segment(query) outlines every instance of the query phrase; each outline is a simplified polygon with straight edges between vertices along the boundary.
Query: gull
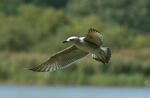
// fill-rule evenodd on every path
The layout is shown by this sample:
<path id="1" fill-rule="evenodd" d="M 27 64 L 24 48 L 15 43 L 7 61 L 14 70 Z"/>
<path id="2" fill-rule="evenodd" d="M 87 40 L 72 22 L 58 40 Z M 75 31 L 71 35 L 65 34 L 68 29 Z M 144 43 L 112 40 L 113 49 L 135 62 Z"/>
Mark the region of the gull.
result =
<path id="1" fill-rule="evenodd" d="M 37 66 L 28 69 L 30 70 L 38 72 L 52 72 L 61 69 L 65 68 L 84 57 L 91 53 L 92 54 L 92 58 L 97 61 L 102 63 L 105 64 L 109 63 L 111 56 L 111 52 L 110 48 L 106 47 L 103 47 L 103 38 L 102 34 L 95 29 L 94 28 L 90 28 L 87 33 L 86 36 L 87 37 L 81 37 L 73 36 L 68 38 L 67 40 L 63 41 L 63 43 L 69 43 L 73 45 L 55 54 L 48 59 L 48 60 L 41 64 Z"/>

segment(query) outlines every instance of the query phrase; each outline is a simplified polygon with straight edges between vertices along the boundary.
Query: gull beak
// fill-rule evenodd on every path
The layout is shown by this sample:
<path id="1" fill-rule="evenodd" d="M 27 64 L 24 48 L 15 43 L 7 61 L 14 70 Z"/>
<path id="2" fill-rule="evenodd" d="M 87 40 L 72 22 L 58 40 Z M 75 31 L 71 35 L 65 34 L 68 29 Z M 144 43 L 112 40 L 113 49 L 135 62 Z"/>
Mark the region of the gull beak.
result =
<path id="1" fill-rule="evenodd" d="M 69 41 L 64 40 L 66 41 L 61 42 L 63 43 L 67 43 Z"/>

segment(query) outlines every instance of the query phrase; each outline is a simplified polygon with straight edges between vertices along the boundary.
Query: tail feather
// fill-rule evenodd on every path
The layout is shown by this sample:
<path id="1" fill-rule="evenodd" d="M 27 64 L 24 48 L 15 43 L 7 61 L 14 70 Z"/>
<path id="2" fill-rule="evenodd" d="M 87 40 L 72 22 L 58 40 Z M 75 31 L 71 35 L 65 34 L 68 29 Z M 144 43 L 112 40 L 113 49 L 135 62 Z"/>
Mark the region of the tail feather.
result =
<path id="1" fill-rule="evenodd" d="M 100 51 L 103 51 L 98 54 L 92 54 L 92 58 L 96 60 L 97 61 L 102 62 L 104 64 L 109 63 L 111 56 L 111 52 L 110 48 L 106 47 L 102 47 L 101 46 Z"/>

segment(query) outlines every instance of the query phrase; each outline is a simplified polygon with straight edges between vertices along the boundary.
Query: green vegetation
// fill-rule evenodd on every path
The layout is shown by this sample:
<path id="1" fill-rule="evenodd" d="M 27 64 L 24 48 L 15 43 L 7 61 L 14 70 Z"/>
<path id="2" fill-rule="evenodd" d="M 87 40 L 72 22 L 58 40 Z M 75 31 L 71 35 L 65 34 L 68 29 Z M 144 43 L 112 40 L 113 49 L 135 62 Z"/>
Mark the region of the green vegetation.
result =
<path id="1" fill-rule="evenodd" d="M 25 69 L 23 68 L 28 67 L 31 65 L 36 65 L 48 58 L 50 56 L 46 54 L 32 53 L 9 53 L 11 52 L 0 53 L 1 54 L 0 59 L 1 64 L 0 73 L 0 79 L 1 83 L 5 83 L 30 84 L 40 84 L 44 85 L 47 84 L 47 85 L 51 84 L 56 85 L 56 84 L 63 85 L 69 84 L 70 85 L 102 85 L 109 86 L 107 85 L 114 86 L 114 85 L 121 86 L 150 86 L 150 77 L 149 79 L 150 71 L 150 60 L 149 62 L 150 54 L 150 49 L 144 49 L 140 50 L 123 50 L 118 52 L 118 51 L 113 52 L 113 57 L 111 61 L 108 65 L 104 65 L 91 59 L 91 56 L 87 56 L 89 57 L 83 59 L 79 62 L 78 62 L 63 70 L 58 71 L 49 73 L 42 73 L 44 72 L 39 73 L 33 72 Z"/>
<path id="2" fill-rule="evenodd" d="M 116 85 L 121 86 L 150 86 L 150 77 L 149 79 L 150 71 L 150 45 L 149 41 L 150 37 L 149 30 L 150 25 L 149 22 L 150 9 L 148 6 L 150 2 L 149 0 L 137 0 L 137 2 L 129 0 L 120 0 L 118 3 L 118 0 L 95 0 L 95 2 L 88 0 L 61 0 L 61 2 L 55 2 L 59 0 L 1 0 L 0 3 L 0 83 L 21 84 L 38 84 L 47 85 L 51 84 L 56 85 L 58 84 L 63 85 L 69 84 L 70 85 L 108 85 L 112 86 Z M 101 32 L 104 36 L 104 46 L 109 46 L 112 50 L 112 59 L 110 63 L 106 65 L 104 65 L 93 60 L 92 60 L 90 56 L 82 60 L 63 70 L 50 73 L 37 73 L 26 70 L 23 68 L 34 66 L 42 62 L 53 53 L 61 50 L 68 46 L 60 43 L 68 37 L 73 35 L 80 36 L 85 36 L 85 33 L 90 27 L 95 28 Z"/>

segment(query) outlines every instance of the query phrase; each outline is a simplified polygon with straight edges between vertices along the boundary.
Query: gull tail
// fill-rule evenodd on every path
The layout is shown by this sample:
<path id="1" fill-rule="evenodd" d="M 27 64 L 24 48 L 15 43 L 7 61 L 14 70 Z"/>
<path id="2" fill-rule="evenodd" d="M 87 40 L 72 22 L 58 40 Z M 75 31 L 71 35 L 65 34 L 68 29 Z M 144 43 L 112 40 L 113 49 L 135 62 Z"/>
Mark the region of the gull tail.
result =
<path id="1" fill-rule="evenodd" d="M 106 47 L 101 47 L 100 50 L 101 52 L 98 54 L 92 54 L 92 58 L 96 60 L 96 61 L 103 62 L 101 63 L 105 64 L 109 63 L 111 56 L 111 52 L 110 48 Z"/>

